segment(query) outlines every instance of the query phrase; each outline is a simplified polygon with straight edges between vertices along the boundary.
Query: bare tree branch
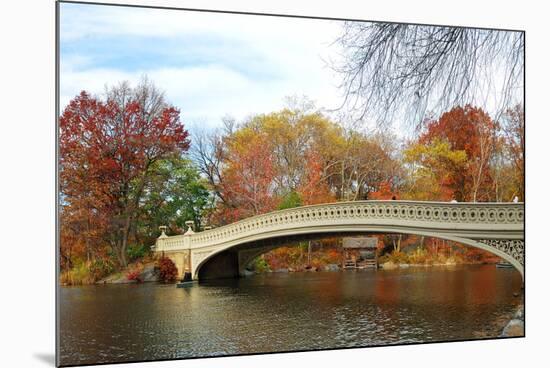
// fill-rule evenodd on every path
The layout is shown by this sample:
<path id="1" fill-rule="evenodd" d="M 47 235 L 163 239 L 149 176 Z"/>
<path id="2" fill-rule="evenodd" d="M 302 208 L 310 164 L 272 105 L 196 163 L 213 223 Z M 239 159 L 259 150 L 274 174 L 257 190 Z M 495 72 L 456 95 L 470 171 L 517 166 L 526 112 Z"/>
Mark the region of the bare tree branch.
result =
<path id="1" fill-rule="evenodd" d="M 344 22 L 342 35 L 336 40 L 344 49 L 343 61 L 331 65 L 342 77 L 341 86 L 345 91 L 342 107 L 347 107 L 354 111 L 356 120 L 373 119 L 382 127 L 398 118 L 412 127 L 418 128 L 428 112 L 438 114 L 455 106 L 470 103 L 482 105 L 486 110 L 489 98 L 493 98 L 495 119 L 510 106 L 522 99 L 524 66 L 523 62 L 524 36 L 522 32 L 450 27 L 358 22 Z"/>

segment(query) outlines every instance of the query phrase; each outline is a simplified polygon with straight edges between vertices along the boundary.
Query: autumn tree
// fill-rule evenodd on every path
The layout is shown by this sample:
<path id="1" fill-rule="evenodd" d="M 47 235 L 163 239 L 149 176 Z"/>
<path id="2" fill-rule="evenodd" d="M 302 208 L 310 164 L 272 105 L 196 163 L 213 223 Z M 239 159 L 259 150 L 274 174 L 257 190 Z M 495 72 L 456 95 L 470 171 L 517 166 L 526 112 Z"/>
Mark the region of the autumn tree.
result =
<path id="1" fill-rule="evenodd" d="M 327 177 L 330 184 L 340 200 L 364 200 L 370 198 L 370 193 L 378 191 L 381 184 L 390 182 L 393 186 L 398 184 L 400 175 L 399 162 L 395 156 L 397 139 L 392 135 L 380 133 L 370 135 L 350 130 L 345 133 L 342 145 L 334 147 L 337 158 L 329 168 Z"/>
<path id="2" fill-rule="evenodd" d="M 506 160 L 510 162 L 513 169 L 514 185 L 516 189 L 513 192 L 510 198 L 517 195 L 518 197 L 523 199 L 524 195 L 525 167 L 525 161 L 524 157 L 525 151 L 525 117 L 523 105 L 519 104 L 509 109 L 505 113 L 503 120 L 503 125 Z"/>
<path id="3" fill-rule="evenodd" d="M 337 159 L 335 155 L 337 146 L 341 143 L 341 128 L 326 117 L 319 111 L 310 106 L 308 110 L 286 108 L 280 111 L 267 114 L 259 114 L 243 124 L 240 130 L 247 130 L 268 135 L 271 144 L 269 148 L 273 150 L 275 175 L 274 179 L 275 185 L 275 190 L 278 195 L 284 195 L 291 191 L 295 191 L 308 185 L 308 180 L 321 180 L 326 173 L 326 168 Z M 310 171 L 315 167 L 321 172 L 314 174 Z"/>
<path id="4" fill-rule="evenodd" d="M 224 195 L 233 206 L 224 208 L 223 222 L 228 222 L 271 211 L 276 207 L 276 200 L 273 194 L 274 160 L 267 135 L 255 134 L 249 131 L 240 131 L 230 141 L 228 150 L 227 167 L 224 173 L 225 181 L 221 184 Z"/>
<path id="5" fill-rule="evenodd" d="M 379 184 L 378 189 L 378 190 L 371 192 L 370 195 L 370 199 L 375 200 L 397 200 L 399 197 L 394 185 L 392 185 L 391 181 L 386 181 Z"/>
<path id="6" fill-rule="evenodd" d="M 247 216 L 264 212 L 271 208 L 286 207 L 298 203 L 302 205 L 331 202 L 337 200 L 353 200 L 368 199 L 370 193 L 377 191 L 382 183 L 390 183 L 395 189 L 401 181 L 399 163 L 396 153 L 397 139 L 388 133 L 367 134 L 345 129 L 339 124 L 331 120 L 311 104 L 294 104 L 286 108 L 272 113 L 255 115 L 240 124 L 226 122 L 224 129 L 206 134 L 201 133 L 196 137 L 192 155 L 218 201 L 218 218 L 213 221 L 220 224 Z"/>
<path id="7" fill-rule="evenodd" d="M 456 107 L 445 113 L 437 120 L 430 121 L 427 125 L 425 130 L 420 136 L 418 140 L 420 144 L 428 145 L 436 141 L 441 140 L 448 142 L 450 151 L 464 151 L 467 157 L 465 166 L 457 166 L 455 171 L 449 174 L 450 184 L 453 188 L 455 199 L 459 201 L 487 201 L 493 199 L 493 179 L 491 175 L 490 165 L 495 152 L 499 127 L 486 112 L 479 108 L 467 105 L 463 107 Z"/>
<path id="8" fill-rule="evenodd" d="M 326 180 L 324 170 L 324 163 L 322 158 L 316 151 L 310 151 L 305 153 L 304 168 L 303 167 L 304 173 L 294 193 L 298 194 L 300 199 L 300 203 L 304 205 L 309 205 L 323 203 L 328 203 L 334 201 L 334 197 Z"/>
<path id="9" fill-rule="evenodd" d="M 59 120 L 60 134 L 60 183 L 63 212 L 62 219 L 74 216 L 98 236 L 91 237 L 83 233 L 79 236 L 83 239 L 97 239 L 108 243 L 116 255 L 119 263 L 124 268 L 127 264 L 126 253 L 131 233 L 135 227 L 147 185 L 151 179 L 155 165 L 158 161 L 181 154 L 189 148 L 188 134 L 180 120 L 179 110 L 165 102 L 163 95 L 148 80 L 144 80 L 135 88 L 131 88 L 128 83 L 123 83 L 106 91 L 104 100 L 83 92 L 72 100 L 64 110 Z"/>
<path id="10" fill-rule="evenodd" d="M 309 204 L 333 201 L 334 197 L 326 180 L 327 168 L 334 158 L 334 147 L 340 137 L 340 128 L 329 120 L 318 111 L 287 108 L 277 112 L 256 115 L 238 125 L 231 120 L 225 120 L 224 129 L 208 133 L 200 133 L 195 140 L 191 155 L 197 163 L 203 176 L 208 180 L 210 188 L 217 198 L 218 204 L 218 216 L 212 219 L 217 225 L 277 208 L 284 201 Z"/>
<path id="11" fill-rule="evenodd" d="M 448 141 L 437 138 L 426 144 L 415 142 L 403 151 L 403 162 L 407 170 L 407 174 L 405 183 L 403 187 L 403 194 L 406 199 L 410 199 L 427 201 L 456 199 L 458 189 L 455 177 L 457 172 L 462 172 L 467 163 L 467 153 L 463 150 L 453 150 Z"/>

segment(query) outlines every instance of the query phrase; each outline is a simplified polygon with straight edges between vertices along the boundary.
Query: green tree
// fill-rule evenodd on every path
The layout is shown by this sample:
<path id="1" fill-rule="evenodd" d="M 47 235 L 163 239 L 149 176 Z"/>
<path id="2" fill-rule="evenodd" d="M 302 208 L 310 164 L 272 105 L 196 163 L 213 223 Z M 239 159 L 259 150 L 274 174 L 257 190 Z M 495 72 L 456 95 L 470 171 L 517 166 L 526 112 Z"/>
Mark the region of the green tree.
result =
<path id="1" fill-rule="evenodd" d="M 158 226 L 163 225 L 168 226 L 171 232 L 183 232 L 185 221 L 193 220 L 196 228 L 200 227 L 205 216 L 212 205 L 212 198 L 207 189 L 205 180 L 201 178 L 197 169 L 189 159 L 177 157 L 166 160 L 158 161 L 154 168 L 155 174 L 148 187 L 139 224 L 138 233 L 142 240 L 152 242 L 158 235 Z"/>
<path id="2" fill-rule="evenodd" d="M 302 205 L 302 200 L 299 194 L 295 191 L 291 191 L 286 195 L 283 198 L 281 202 L 276 209 L 280 210 L 298 207 Z"/>

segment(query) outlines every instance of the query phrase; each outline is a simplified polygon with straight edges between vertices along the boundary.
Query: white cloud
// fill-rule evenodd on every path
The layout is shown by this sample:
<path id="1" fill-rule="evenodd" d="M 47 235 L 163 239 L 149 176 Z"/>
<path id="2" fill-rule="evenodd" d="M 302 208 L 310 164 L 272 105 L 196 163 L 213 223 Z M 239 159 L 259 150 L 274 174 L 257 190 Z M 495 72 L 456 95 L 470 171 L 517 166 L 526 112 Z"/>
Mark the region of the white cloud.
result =
<path id="1" fill-rule="evenodd" d="M 160 88 L 165 91 L 167 99 L 182 110 L 183 120 L 204 121 L 210 125 L 220 124 L 221 117 L 228 114 L 240 120 L 252 114 L 273 111 L 282 108 L 284 104 L 284 97 L 292 95 L 305 95 L 315 100 L 319 106 L 334 106 L 340 101 L 334 97 L 334 89 L 324 79 L 309 75 L 293 76 L 268 83 L 251 79 L 230 69 L 207 65 L 200 67 L 152 69 L 133 72 L 126 72 L 115 69 L 88 69 L 80 71 L 64 69 L 61 74 L 61 105 L 65 106 L 79 91 L 86 90 L 96 94 L 102 93 L 106 84 L 111 84 L 124 80 L 136 84 L 144 73 Z"/>
<path id="2" fill-rule="evenodd" d="M 340 33 L 340 23 L 332 21 L 161 10 L 88 6 L 62 4 L 61 19 L 61 46 L 72 45 L 71 49 L 61 55 L 61 101 L 62 107 L 81 90 L 87 90 L 93 93 L 101 93 L 107 83 L 111 85 L 123 80 L 136 83 L 143 74 L 147 74 L 159 88 L 165 90 L 167 98 L 182 111 L 183 119 L 190 122 L 203 121 L 210 125 L 219 124 L 221 117 L 229 114 L 240 120 L 251 114 L 276 110 L 283 107 L 283 97 L 291 95 L 306 95 L 317 102 L 320 107 L 335 108 L 341 103 L 341 91 L 337 88 L 338 78 L 321 59 L 338 58 L 336 47 L 330 45 Z M 159 59 L 159 65 L 146 69 L 130 70 L 124 64 L 105 68 L 95 67 L 84 47 L 77 47 L 92 41 L 97 42 L 115 37 L 158 37 L 157 47 L 165 41 L 193 36 L 202 41 L 198 46 L 203 50 L 212 47 L 210 53 L 214 55 L 210 63 L 204 65 L 166 66 Z M 258 62 L 269 78 L 257 77 Z M 173 53 L 185 53 L 191 50 L 174 49 Z M 248 60 L 249 55 L 259 55 L 256 60 Z M 241 56 L 243 50 L 251 52 Z M 235 60 L 240 68 L 234 68 Z"/>

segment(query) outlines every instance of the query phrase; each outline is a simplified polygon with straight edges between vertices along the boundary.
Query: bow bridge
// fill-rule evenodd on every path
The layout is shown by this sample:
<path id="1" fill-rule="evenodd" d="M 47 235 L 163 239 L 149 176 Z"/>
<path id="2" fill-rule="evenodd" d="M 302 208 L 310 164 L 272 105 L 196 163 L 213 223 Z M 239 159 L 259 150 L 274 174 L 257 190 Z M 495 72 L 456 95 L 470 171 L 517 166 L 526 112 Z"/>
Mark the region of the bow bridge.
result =
<path id="1" fill-rule="evenodd" d="M 195 233 L 190 227 L 184 235 L 168 236 L 163 232 L 152 248 L 173 260 L 180 274 L 189 273 L 193 279 L 207 279 L 231 277 L 238 277 L 255 257 L 280 246 L 295 241 L 338 235 L 385 233 L 418 235 L 449 240 L 488 251 L 511 263 L 524 276 L 524 203 L 462 203 L 406 201 L 391 200 L 387 201 L 365 201 L 341 202 L 292 208 L 256 216 L 217 228 Z"/>

